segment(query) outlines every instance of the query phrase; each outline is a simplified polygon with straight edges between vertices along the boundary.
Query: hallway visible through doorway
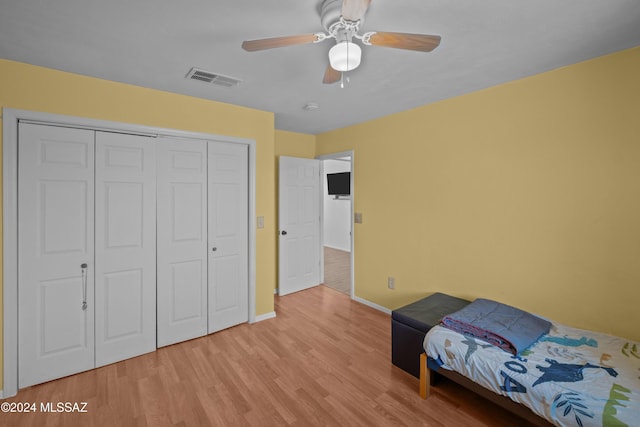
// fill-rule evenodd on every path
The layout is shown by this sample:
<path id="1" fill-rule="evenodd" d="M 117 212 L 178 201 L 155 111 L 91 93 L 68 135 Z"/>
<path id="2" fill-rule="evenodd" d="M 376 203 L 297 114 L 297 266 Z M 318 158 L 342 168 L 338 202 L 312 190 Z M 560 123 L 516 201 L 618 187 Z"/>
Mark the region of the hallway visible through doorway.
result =
<path id="1" fill-rule="evenodd" d="M 348 295 L 350 295 L 350 273 L 351 269 L 350 264 L 350 252 L 324 246 L 324 285 Z"/>

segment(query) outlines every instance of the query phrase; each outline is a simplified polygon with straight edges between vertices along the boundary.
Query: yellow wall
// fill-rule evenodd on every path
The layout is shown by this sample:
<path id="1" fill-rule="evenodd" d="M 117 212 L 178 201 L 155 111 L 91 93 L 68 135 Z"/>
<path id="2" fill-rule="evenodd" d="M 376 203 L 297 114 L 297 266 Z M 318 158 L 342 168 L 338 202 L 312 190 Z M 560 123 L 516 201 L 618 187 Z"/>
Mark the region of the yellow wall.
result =
<path id="1" fill-rule="evenodd" d="M 277 158 L 280 156 L 286 156 L 304 158 L 314 158 L 316 154 L 316 144 L 314 135 L 279 130 L 275 130 L 275 144 L 276 170 L 277 172 Z"/>
<path id="2" fill-rule="evenodd" d="M 431 292 L 440 291 L 467 298 L 487 297 L 527 309 L 561 322 L 640 340 L 640 111 L 640 47 L 607 56 L 317 136 L 317 155 L 354 149 L 355 211 L 363 213 L 363 224 L 355 225 L 355 295 L 389 308 L 396 308 Z M 387 275 L 396 277 L 396 290 L 387 290 Z"/>
<path id="3" fill-rule="evenodd" d="M 272 113 L 128 85 L 66 73 L 0 59 L 0 107 L 28 110 L 177 129 L 238 137 L 256 140 L 256 215 L 265 217 L 265 228 L 256 230 L 256 315 L 264 314 L 274 311 L 273 296 L 276 274 L 275 240 L 274 117 Z M 2 356 L 2 348 L 0 344 L 0 359 Z"/>

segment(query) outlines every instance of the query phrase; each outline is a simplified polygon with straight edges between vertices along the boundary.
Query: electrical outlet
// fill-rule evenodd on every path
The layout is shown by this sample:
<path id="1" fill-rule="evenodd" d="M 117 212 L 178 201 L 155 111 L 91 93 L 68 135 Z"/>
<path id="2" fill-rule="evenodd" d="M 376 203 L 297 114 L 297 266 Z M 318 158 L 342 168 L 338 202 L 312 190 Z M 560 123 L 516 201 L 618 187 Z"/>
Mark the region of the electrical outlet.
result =
<path id="1" fill-rule="evenodd" d="M 391 289 L 395 289 L 395 278 L 390 276 L 388 278 L 388 288 Z"/>

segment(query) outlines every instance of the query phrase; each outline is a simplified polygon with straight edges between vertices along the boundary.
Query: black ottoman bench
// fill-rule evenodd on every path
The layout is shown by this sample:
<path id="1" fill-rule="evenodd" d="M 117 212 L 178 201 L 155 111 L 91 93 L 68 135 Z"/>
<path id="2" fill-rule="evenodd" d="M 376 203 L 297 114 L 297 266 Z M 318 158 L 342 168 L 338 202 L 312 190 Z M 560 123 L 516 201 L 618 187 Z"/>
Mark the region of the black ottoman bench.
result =
<path id="1" fill-rule="evenodd" d="M 438 324 L 442 317 L 459 310 L 471 302 L 440 293 L 434 293 L 432 295 L 393 311 L 391 319 L 392 347 L 392 363 L 417 378 L 420 376 L 420 354 L 424 352 L 423 345 L 424 338 L 429 329 Z"/>

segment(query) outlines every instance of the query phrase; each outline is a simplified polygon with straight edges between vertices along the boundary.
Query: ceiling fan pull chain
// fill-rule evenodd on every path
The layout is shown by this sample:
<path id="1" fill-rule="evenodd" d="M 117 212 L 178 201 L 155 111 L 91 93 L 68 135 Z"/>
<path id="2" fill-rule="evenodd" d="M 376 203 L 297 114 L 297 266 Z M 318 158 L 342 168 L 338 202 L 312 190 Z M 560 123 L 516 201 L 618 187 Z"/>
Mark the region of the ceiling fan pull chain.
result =
<path id="1" fill-rule="evenodd" d="M 345 79 L 344 74 L 346 73 L 342 72 L 341 71 L 340 87 L 343 88 L 345 87 L 345 81 L 348 85 L 350 83 L 350 79 L 348 75 Z"/>

